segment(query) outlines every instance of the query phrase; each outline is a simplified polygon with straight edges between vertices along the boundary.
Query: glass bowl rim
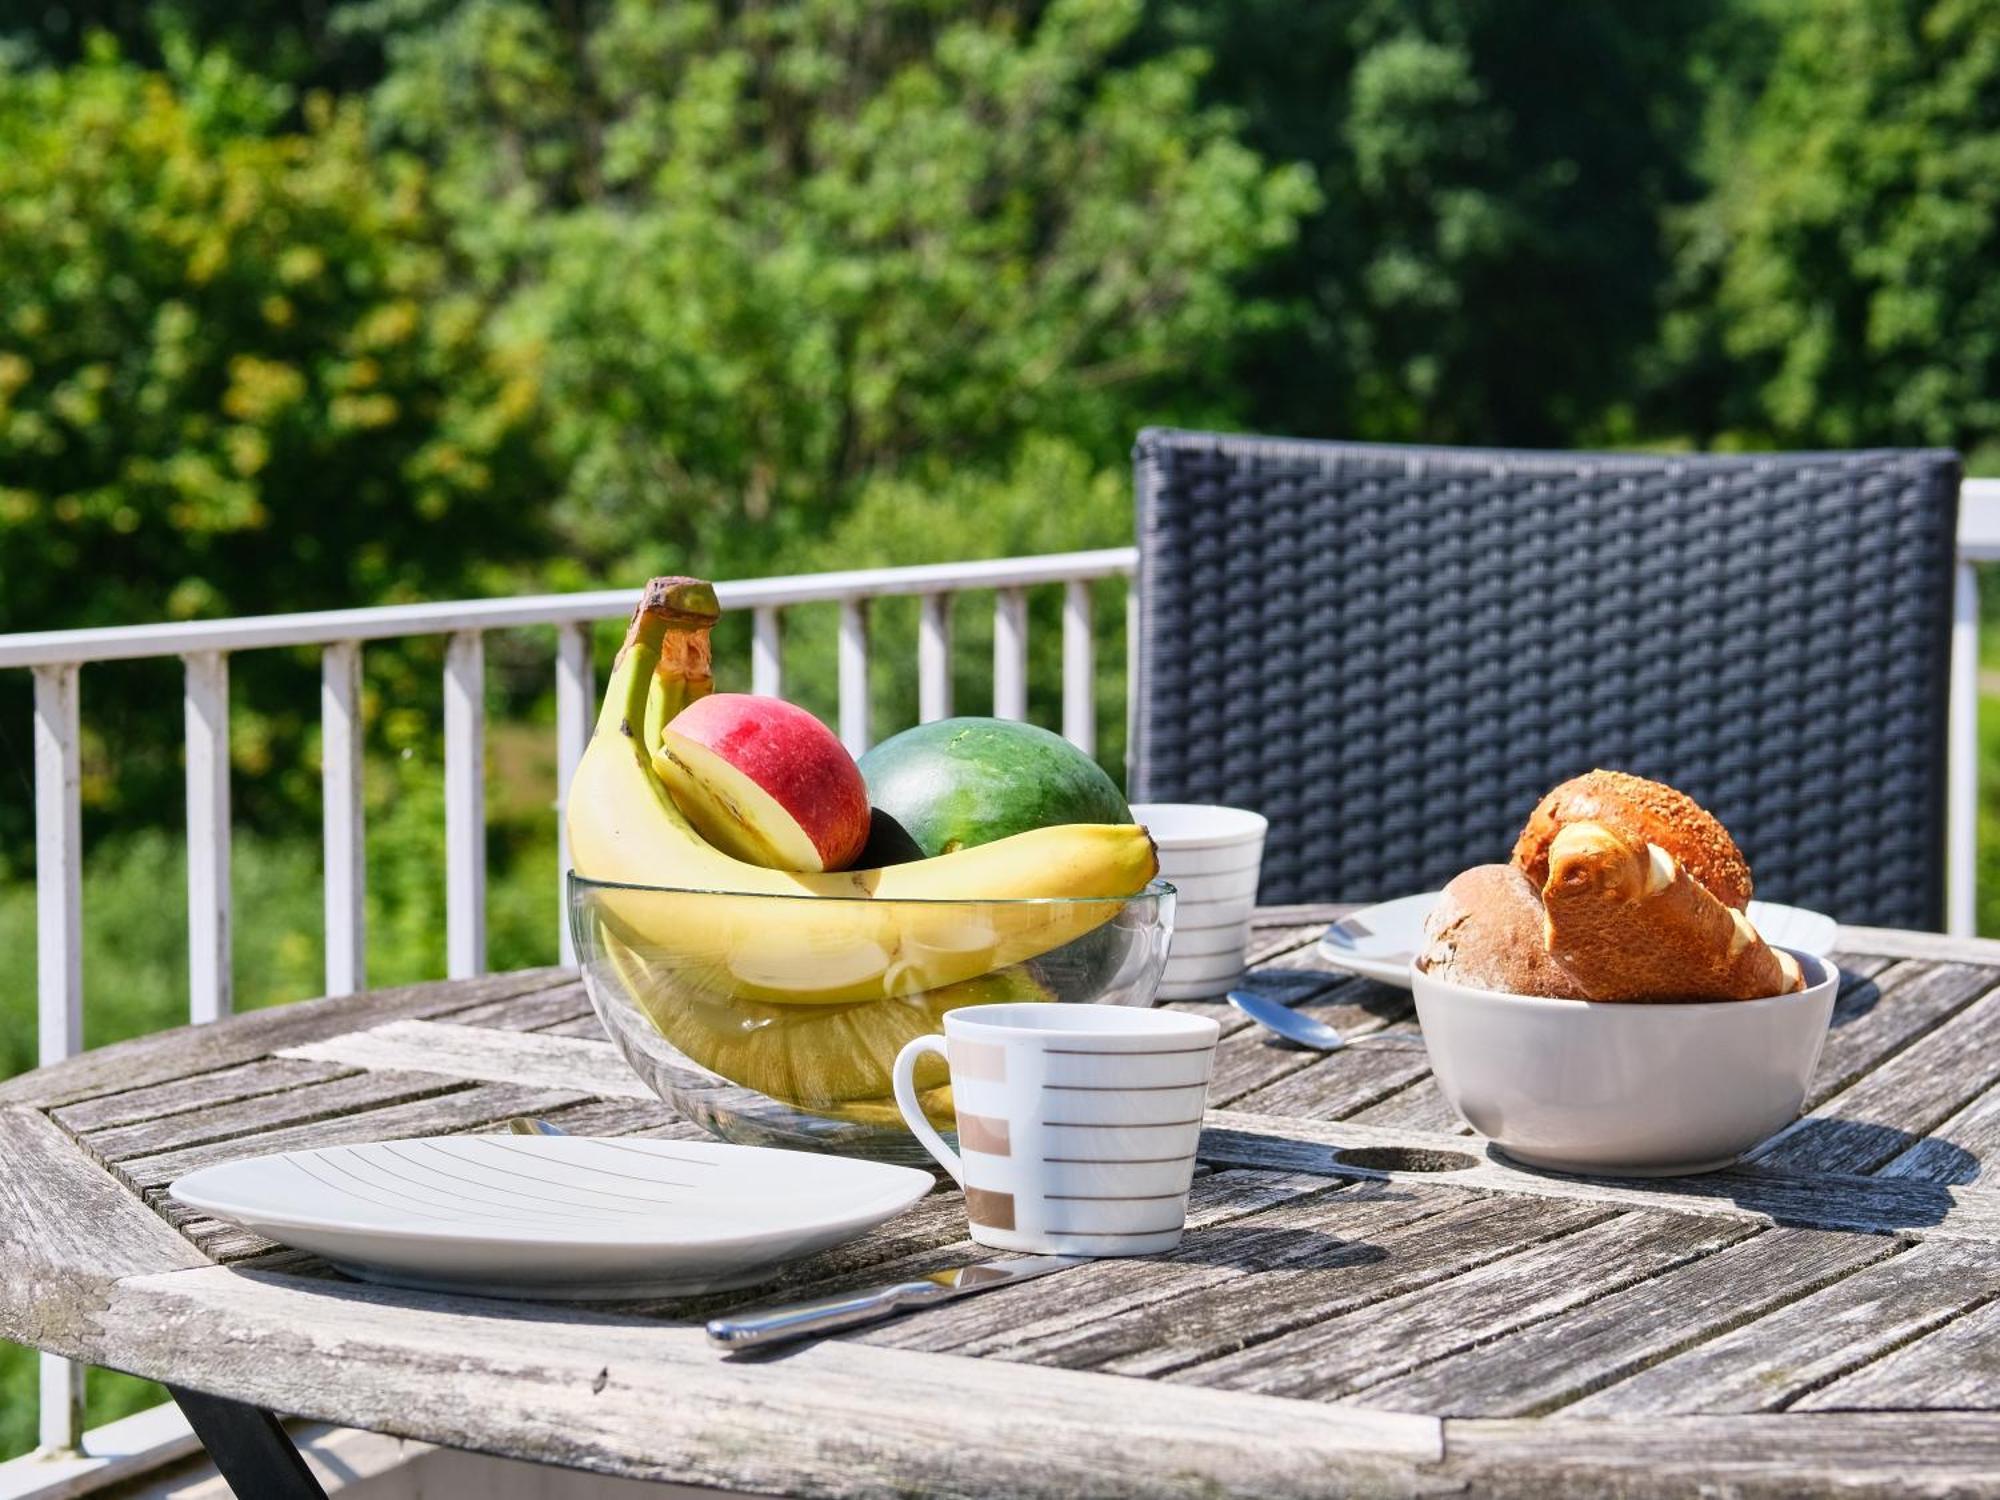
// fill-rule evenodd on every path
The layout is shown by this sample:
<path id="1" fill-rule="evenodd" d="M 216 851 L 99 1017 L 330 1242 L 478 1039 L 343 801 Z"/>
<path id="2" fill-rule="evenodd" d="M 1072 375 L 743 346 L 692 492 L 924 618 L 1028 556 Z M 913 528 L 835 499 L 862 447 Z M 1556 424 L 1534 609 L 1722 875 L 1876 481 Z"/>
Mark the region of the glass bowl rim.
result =
<path id="1" fill-rule="evenodd" d="M 1149 881 L 1140 891 L 1124 896 L 1034 897 L 883 897 L 868 895 L 818 895 L 783 892 L 747 892 L 708 887 L 689 887 L 600 880 L 583 876 L 572 868 L 565 872 L 565 889 L 572 900 L 581 892 L 600 890 L 775 901 L 779 902 L 856 903 L 950 907 L 1047 907 L 1095 904 L 1120 907 L 1137 903 L 1159 904 L 1162 897 L 1177 896 L 1177 887 L 1159 877 Z"/>

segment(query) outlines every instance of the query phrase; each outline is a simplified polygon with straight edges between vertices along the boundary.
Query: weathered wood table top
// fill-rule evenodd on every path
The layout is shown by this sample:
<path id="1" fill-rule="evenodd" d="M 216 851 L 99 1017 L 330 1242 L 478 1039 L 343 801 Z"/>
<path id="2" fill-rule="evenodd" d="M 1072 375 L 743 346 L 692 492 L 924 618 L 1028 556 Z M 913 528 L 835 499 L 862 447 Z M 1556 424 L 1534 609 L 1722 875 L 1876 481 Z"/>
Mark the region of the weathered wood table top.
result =
<path id="1" fill-rule="evenodd" d="M 276 1410 L 491 1453 L 749 1491 L 830 1496 L 1313 1495 L 1352 1493 L 1607 1494 L 2000 1493 L 2000 1194 L 1982 1167 L 2000 1139 L 2000 944 L 1854 928 L 1842 932 L 1844 986 L 1806 1116 L 1733 1171 L 1679 1182 L 1601 1182 L 1533 1174 L 1488 1157 L 1435 1092 L 1406 993 L 1326 971 L 1312 952 L 1328 910 L 1263 912 L 1254 944 L 1268 983 L 1369 1045 L 1325 1056 L 1272 1044 L 1221 1005 L 1224 1028 L 1188 1237 L 1164 1258 L 1098 1262 L 774 1356 L 724 1358 L 706 1347 L 699 1320 L 725 1307 L 865 1285 L 974 1258 L 958 1196 L 942 1191 L 864 1240 L 795 1267 L 774 1287 L 698 1300 L 577 1307 L 513 1303 L 376 1288 L 163 1201 L 165 1184 L 193 1167 L 274 1150 L 475 1129 L 530 1112 L 581 1133 L 694 1134 L 644 1091 L 604 1039 L 573 974 L 552 969 L 318 1001 L 134 1041 L 0 1084 L 0 1333 L 66 1355 Z"/>

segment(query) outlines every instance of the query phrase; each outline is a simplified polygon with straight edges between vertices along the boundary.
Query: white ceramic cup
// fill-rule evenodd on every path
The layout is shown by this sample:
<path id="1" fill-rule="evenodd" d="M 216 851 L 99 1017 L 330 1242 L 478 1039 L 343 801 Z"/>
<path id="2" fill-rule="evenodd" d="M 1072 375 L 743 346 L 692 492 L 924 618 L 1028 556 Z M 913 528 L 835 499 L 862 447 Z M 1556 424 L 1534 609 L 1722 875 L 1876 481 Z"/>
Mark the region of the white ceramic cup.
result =
<path id="1" fill-rule="evenodd" d="M 1411 964 L 1412 990 L 1436 1082 L 1449 1103 L 1472 1128 L 1524 1164 L 1584 1175 L 1675 1176 L 1719 1169 L 1798 1117 L 1825 1039 L 1839 983 L 1839 969 L 1831 961 L 1794 951 L 1807 982 L 1804 991 L 1757 1000 L 1686 1003 L 1604 1003 L 1514 995 L 1446 982 Z"/>
<path id="2" fill-rule="evenodd" d="M 1215 998 L 1233 986 L 1242 975 L 1268 822 L 1261 814 L 1245 809 L 1194 803 L 1144 803 L 1132 805 L 1133 818 L 1148 829 L 1159 853 L 1160 877 L 1177 887 L 1175 931 L 1158 993 L 1161 1000 Z"/>
<path id="3" fill-rule="evenodd" d="M 1208 1017 L 1120 1006 L 1024 1003 L 964 1007 L 944 1015 L 945 1034 L 916 1037 L 900 1051 L 891 1074 L 899 1111 L 915 1136 L 964 1190 L 971 1238 L 980 1244 L 1007 1250 L 1100 1256 L 1146 1255 L 1174 1248 L 1181 1236 L 1219 1027 Z M 914 1084 L 915 1065 L 927 1052 L 945 1056 L 951 1074 L 959 1149 L 956 1153 L 923 1114 Z"/>

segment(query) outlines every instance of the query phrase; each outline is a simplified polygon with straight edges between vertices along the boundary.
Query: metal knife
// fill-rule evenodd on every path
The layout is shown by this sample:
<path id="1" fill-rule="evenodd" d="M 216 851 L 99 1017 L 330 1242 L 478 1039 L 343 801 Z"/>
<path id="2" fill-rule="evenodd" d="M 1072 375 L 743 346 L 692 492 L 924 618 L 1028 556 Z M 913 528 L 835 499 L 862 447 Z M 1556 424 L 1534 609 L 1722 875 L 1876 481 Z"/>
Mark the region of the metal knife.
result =
<path id="1" fill-rule="evenodd" d="M 770 1345 L 870 1323 L 904 1312 L 930 1306 L 983 1290 L 1027 1280 L 1086 1262 L 1086 1256 L 1039 1255 L 968 1265 L 869 1290 L 778 1307 L 766 1311 L 712 1319 L 706 1326 L 710 1344 L 732 1350 Z"/>

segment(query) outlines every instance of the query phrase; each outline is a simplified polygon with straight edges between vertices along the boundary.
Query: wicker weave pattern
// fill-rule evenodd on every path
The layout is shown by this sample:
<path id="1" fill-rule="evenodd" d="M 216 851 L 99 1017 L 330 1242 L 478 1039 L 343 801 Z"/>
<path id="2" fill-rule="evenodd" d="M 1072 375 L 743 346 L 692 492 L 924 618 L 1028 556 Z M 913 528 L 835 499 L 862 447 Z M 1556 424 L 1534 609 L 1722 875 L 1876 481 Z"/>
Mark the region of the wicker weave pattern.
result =
<path id="1" fill-rule="evenodd" d="M 1597 764 L 1630 770 L 1679 785 L 1723 818 L 1751 858 L 1761 896 L 1823 908 L 1845 921 L 1934 928 L 1942 924 L 1947 671 L 1959 462 L 1941 451 L 1699 457 L 1470 451 L 1296 442 L 1148 430 L 1136 445 L 1142 604 L 1134 783 L 1137 798 L 1215 801 L 1258 808 L 1270 818 L 1261 900 L 1373 900 L 1435 887 L 1471 863 L 1504 859 L 1528 810 L 1549 785 Z"/>

